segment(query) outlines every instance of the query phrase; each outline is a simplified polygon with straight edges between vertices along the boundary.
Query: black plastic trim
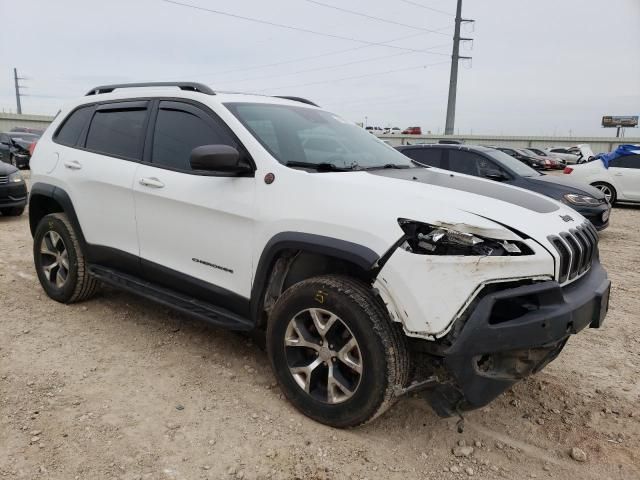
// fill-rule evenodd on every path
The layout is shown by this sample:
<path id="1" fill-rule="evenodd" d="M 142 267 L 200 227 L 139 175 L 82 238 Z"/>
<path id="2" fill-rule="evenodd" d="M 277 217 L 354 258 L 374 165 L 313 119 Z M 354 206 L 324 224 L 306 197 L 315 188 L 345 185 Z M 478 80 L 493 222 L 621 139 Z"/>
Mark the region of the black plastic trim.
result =
<path id="1" fill-rule="evenodd" d="M 285 250 L 289 249 L 321 254 L 351 262 L 365 271 L 372 271 L 379 258 L 378 254 L 367 247 L 348 241 L 320 235 L 289 231 L 277 234 L 270 239 L 265 246 L 259 260 L 255 275 L 251 293 L 251 310 L 252 318 L 257 322 L 260 316 L 260 309 L 264 296 L 270 272 L 279 253 Z"/>
<path id="2" fill-rule="evenodd" d="M 216 305 L 181 294 L 173 290 L 165 288 L 153 282 L 148 281 L 111 269 L 95 265 L 89 265 L 89 271 L 93 276 L 106 283 L 168 306 L 177 310 L 204 320 L 211 324 L 233 330 L 248 331 L 253 330 L 253 323 L 245 317 L 240 316 Z"/>
<path id="3" fill-rule="evenodd" d="M 444 366 L 452 375 L 455 385 L 441 385 L 436 388 L 437 393 L 432 392 L 430 401 L 436 403 L 440 414 L 453 415 L 458 408 L 471 409 L 484 406 L 512 385 L 520 378 L 517 373 L 506 372 L 500 376 L 485 374 L 477 369 L 477 358 L 483 355 L 497 355 L 534 349 L 548 349 L 549 356 L 537 365 L 532 365 L 534 373 L 555 357 L 571 334 L 575 334 L 588 327 L 599 328 L 608 308 L 608 294 L 611 283 L 599 262 L 595 259 L 589 271 L 577 281 L 562 287 L 555 281 L 548 281 L 490 292 L 470 307 L 470 311 L 465 324 L 443 353 Z M 520 298 L 523 303 L 525 314 L 500 323 L 491 323 L 491 316 L 496 303 L 505 300 L 518 301 Z M 462 403 L 446 405 L 445 398 L 457 398 Z M 535 298 L 536 309 L 529 306 Z"/>
<path id="4" fill-rule="evenodd" d="M 278 98 L 290 100 L 310 105 L 314 106 L 319 107 L 317 104 L 307 99 L 301 97 L 293 96 L 282 96 L 276 95 L 278 96 L 274 96 L 274 98 Z"/>

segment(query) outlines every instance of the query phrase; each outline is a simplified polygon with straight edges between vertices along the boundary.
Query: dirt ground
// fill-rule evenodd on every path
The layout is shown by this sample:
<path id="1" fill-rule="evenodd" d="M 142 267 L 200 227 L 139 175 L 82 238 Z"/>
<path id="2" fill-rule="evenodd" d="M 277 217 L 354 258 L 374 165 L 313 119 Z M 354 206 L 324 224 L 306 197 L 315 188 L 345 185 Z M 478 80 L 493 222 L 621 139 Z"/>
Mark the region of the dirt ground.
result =
<path id="1" fill-rule="evenodd" d="M 66 307 L 47 298 L 40 287 L 33 269 L 28 218 L 0 218 L 0 478 L 23 479 L 358 479 L 519 479 L 530 478 L 639 480 L 640 474 L 640 208 L 614 208 L 610 228 L 601 235 L 601 256 L 613 282 L 610 312 L 603 328 L 575 335 L 557 360 L 540 373 L 515 387 L 484 409 L 467 414 L 464 434 L 457 433 L 455 419 L 440 419 L 419 398 L 405 398 L 381 418 L 364 428 L 342 431 L 320 425 L 299 414 L 283 398 L 270 371 L 265 353 L 248 339 L 205 324 L 124 292 L 104 288 L 94 300 Z M 460 444 L 473 447 L 469 456 L 455 456 L 451 450 Z M 576 461 L 570 454 L 574 447 L 586 453 L 586 461 Z"/>

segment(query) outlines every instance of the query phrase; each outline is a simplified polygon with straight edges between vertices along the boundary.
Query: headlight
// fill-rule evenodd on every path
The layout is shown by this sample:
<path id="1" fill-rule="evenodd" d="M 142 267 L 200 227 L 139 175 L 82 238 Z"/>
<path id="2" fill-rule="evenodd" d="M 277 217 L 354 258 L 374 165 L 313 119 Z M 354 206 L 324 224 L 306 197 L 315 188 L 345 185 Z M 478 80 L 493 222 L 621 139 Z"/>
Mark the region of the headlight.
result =
<path id="1" fill-rule="evenodd" d="M 9 183 L 19 183 L 24 182 L 24 180 L 20 172 L 16 171 L 8 176 L 8 179 Z"/>
<path id="2" fill-rule="evenodd" d="M 493 239 L 471 233 L 461 231 L 446 227 L 432 225 L 405 219 L 399 219 L 398 222 L 405 234 L 401 248 L 413 253 L 427 255 L 452 255 L 475 256 L 510 256 L 529 255 L 534 252 L 523 242 L 508 240 Z"/>
<path id="3" fill-rule="evenodd" d="M 571 193 L 569 194 L 565 194 L 563 198 L 566 202 L 570 204 L 582 206 L 595 205 L 599 205 L 603 202 L 591 196 Z"/>

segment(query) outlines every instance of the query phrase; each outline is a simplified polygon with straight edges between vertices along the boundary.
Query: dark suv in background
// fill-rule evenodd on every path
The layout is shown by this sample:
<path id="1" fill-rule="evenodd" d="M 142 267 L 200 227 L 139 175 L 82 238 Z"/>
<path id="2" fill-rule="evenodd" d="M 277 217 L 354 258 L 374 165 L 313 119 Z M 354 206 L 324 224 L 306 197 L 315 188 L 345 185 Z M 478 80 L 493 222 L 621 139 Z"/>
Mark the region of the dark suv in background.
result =
<path id="1" fill-rule="evenodd" d="M 542 194 L 564 203 L 573 208 L 589 220 L 597 230 L 604 230 L 608 225 L 611 206 L 606 200 L 604 194 L 595 188 L 588 185 L 566 180 L 564 177 L 546 175 L 530 167 L 511 156 L 497 149 L 483 146 L 433 144 L 395 147 L 401 152 L 420 165 L 440 168 L 474 176 L 482 177 L 516 186 Z"/>

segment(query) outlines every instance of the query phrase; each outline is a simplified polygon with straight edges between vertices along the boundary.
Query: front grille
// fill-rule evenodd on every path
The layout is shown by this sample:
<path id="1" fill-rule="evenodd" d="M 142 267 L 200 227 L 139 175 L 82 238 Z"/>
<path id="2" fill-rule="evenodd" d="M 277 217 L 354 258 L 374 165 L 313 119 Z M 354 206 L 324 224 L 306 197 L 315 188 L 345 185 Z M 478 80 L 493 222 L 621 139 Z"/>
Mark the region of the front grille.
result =
<path id="1" fill-rule="evenodd" d="M 572 280 L 588 271 L 597 252 L 598 244 L 598 233 L 590 222 L 587 222 L 574 229 L 561 233 L 557 236 L 547 237 L 559 254 L 560 260 L 558 281 L 561 284 Z"/>
<path id="2" fill-rule="evenodd" d="M 8 182 L 8 176 L 0 176 L 0 185 L 3 184 L 7 184 Z"/>

